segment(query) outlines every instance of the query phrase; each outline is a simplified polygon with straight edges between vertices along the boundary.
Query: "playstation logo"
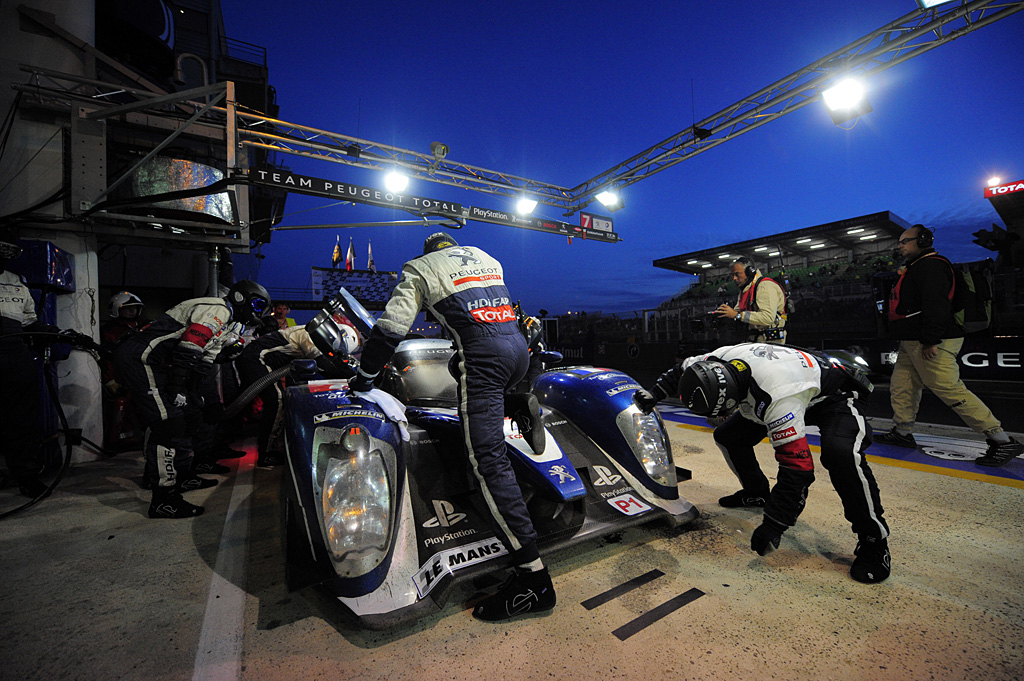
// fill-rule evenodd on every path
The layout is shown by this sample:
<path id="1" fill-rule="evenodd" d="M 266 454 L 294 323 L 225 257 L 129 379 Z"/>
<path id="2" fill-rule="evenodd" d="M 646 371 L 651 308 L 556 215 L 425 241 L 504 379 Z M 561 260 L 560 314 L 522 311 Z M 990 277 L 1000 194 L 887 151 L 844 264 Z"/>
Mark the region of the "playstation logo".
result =
<path id="1" fill-rule="evenodd" d="M 613 486 L 622 480 L 622 476 L 614 473 L 608 468 L 604 466 L 596 465 L 593 467 L 597 474 L 597 478 L 593 482 L 594 486 Z"/>
<path id="2" fill-rule="evenodd" d="M 467 513 L 455 512 L 454 506 L 450 502 L 443 500 L 431 500 L 435 511 L 435 516 L 425 522 L 422 526 L 426 528 L 445 527 L 453 526 L 467 517 Z"/>

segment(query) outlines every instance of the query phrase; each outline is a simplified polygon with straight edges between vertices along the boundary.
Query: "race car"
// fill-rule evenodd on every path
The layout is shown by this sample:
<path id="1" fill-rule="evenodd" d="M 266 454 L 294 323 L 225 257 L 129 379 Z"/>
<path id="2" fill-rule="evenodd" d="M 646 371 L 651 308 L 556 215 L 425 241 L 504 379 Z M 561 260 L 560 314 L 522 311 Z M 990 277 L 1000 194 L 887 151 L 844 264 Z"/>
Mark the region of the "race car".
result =
<path id="1" fill-rule="evenodd" d="M 284 485 L 284 535 L 290 588 L 316 584 L 327 590 L 364 628 L 383 629 L 415 620 L 444 606 L 456 582 L 504 569 L 507 551 L 491 529 L 478 485 L 470 473 L 457 410 L 457 387 L 448 365 L 455 351 L 448 340 L 419 338 L 402 341 L 377 385 L 404 405 L 408 426 L 391 421 L 376 403 L 350 395 L 346 379 L 296 380 L 285 392 L 287 470 Z M 505 441 L 538 535 L 541 554 L 660 518 L 678 526 L 696 519 L 698 511 L 679 494 L 678 486 L 690 473 L 675 466 L 665 425 L 656 410 L 647 416 L 633 404 L 633 393 L 641 387 L 625 373 L 607 368 L 577 366 L 545 370 L 534 382 L 531 391 L 506 398 Z M 345 289 L 307 327 L 328 361 L 345 360 L 334 314 L 341 310 L 366 337 L 374 320 Z"/>

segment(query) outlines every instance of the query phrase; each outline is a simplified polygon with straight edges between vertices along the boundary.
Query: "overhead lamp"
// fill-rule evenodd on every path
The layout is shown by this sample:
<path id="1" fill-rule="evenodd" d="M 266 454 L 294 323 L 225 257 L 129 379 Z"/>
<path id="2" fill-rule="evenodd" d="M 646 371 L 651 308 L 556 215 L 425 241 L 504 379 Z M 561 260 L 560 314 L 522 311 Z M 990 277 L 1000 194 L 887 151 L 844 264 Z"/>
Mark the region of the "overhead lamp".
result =
<path id="1" fill-rule="evenodd" d="M 852 78 L 845 78 L 822 92 L 822 96 L 833 122 L 838 125 L 848 121 L 873 110 L 867 100 L 864 91 L 864 85 L 859 81 Z"/>
<path id="2" fill-rule="evenodd" d="M 862 237 L 861 235 L 860 240 L 871 240 L 877 238 L 878 234 L 868 234 L 863 236 Z"/>
<path id="3" fill-rule="evenodd" d="M 818 249 L 822 248 L 826 246 L 826 244 L 822 243 L 818 243 L 820 244 L 814 244 L 809 247 L 811 249 Z"/>
<path id="4" fill-rule="evenodd" d="M 851 229 L 846 232 L 847 235 L 852 235 L 860 233 L 865 231 L 865 229 L 863 228 L 854 228 L 856 229 Z"/>
<path id="5" fill-rule="evenodd" d="M 1001 178 L 995 176 L 988 179 L 987 184 L 990 187 L 998 186 L 1001 182 Z"/>
<path id="6" fill-rule="evenodd" d="M 609 190 L 605 190 L 595 195 L 595 197 L 604 207 L 613 212 L 623 207 L 621 198 L 617 192 Z"/>
<path id="7" fill-rule="evenodd" d="M 403 173 L 396 170 L 391 170 L 385 177 L 385 186 L 389 192 L 400 193 L 404 191 L 407 187 L 410 179 Z"/>
<path id="8" fill-rule="evenodd" d="M 700 261 L 696 260 L 688 260 L 686 264 L 691 265 L 696 264 Z"/>
<path id="9" fill-rule="evenodd" d="M 516 211 L 522 215 L 529 215 L 535 209 L 538 204 L 537 200 L 524 196 L 523 196 L 518 199 L 516 206 Z"/>
<path id="10" fill-rule="evenodd" d="M 929 9 L 945 3 L 952 0 L 917 0 L 917 3 L 921 9 Z"/>
<path id="11" fill-rule="evenodd" d="M 706 263 L 702 265 L 702 268 L 706 269 L 707 268 L 711 268 L 712 266 L 712 264 L 710 263 Z"/>
<path id="12" fill-rule="evenodd" d="M 732 257 L 730 254 L 722 254 L 718 256 L 718 259 L 722 260 L 723 259 L 728 259 Z"/>
<path id="13" fill-rule="evenodd" d="M 801 244 L 808 243 L 814 239 L 811 238 L 803 238 L 798 240 L 794 243 L 798 244 Z"/>
<path id="14" fill-rule="evenodd" d="M 755 252 L 760 252 L 767 251 L 769 247 L 761 246 L 754 249 Z"/>
<path id="15" fill-rule="evenodd" d="M 772 257 L 777 256 L 780 254 L 779 251 L 773 251 L 775 252 L 770 252 L 766 254 L 767 256 Z"/>

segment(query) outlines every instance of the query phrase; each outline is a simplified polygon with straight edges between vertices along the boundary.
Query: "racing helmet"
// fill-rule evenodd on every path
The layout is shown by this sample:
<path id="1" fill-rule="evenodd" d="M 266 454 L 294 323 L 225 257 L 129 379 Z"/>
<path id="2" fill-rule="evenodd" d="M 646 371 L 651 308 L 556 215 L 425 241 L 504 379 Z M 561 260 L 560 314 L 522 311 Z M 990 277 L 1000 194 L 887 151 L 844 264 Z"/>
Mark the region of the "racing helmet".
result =
<path id="1" fill-rule="evenodd" d="M 108 305 L 108 311 L 111 318 L 115 318 L 123 317 L 129 319 L 135 319 L 139 317 L 143 308 L 143 303 L 139 297 L 128 291 L 122 291 L 113 295 L 110 299 Z"/>
<path id="2" fill-rule="evenodd" d="M 729 415 L 736 410 L 748 391 L 750 371 L 748 366 L 740 360 L 724 361 L 714 357 L 696 362 L 684 371 L 678 386 L 680 397 L 684 405 L 697 415 L 715 418 Z"/>
<path id="3" fill-rule="evenodd" d="M 267 291 L 262 285 L 250 280 L 240 280 L 231 286 L 225 298 L 233 310 L 232 320 L 241 322 L 246 325 L 252 325 L 269 312 L 273 303 Z"/>
<path id="4" fill-rule="evenodd" d="M 340 349 L 350 355 L 359 349 L 360 343 L 358 333 L 347 317 L 339 313 L 334 313 L 333 318 L 340 332 Z"/>
<path id="5" fill-rule="evenodd" d="M 437 232 L 427 237 L 424 242 L 423 255 L 449 247 L 458 246 L 457 241 L 447 233 L 443 232 Z"/>

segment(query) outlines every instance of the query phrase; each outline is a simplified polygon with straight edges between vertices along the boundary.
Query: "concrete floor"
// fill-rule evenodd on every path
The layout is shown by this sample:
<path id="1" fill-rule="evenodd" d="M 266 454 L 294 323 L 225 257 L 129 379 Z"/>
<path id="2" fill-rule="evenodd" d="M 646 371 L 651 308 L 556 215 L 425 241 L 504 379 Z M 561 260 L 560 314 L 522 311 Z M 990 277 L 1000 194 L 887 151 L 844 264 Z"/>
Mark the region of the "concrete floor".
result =
<path id="1" fill-rule="evenodd" d="M 703 513 L 689 528 L 641 527 L 548 557 L 560 603 L 550 615 L 495 625 L 476 621 L 470 616 L 471 586 L 456 592 L 445 610 L 409 628 L 385 632 L 356 631 L 317 590 L 286 592 L 278 526 L 279 470 L 253 469 L 254 455 L 229 463 L 235 470 L 216 487 L 188 495 L 206 505 L 206 514 L 194 520 L 154 521 L 145 517 L 149 493 L 140 489 L 141 455 L 126 454 L 73 467 L 52 498 L 0 523 L 0 623 L 0 679 L 169 679 L 624 679 L 877 679 L 881 680 L 958 679 L 1024 679 L 1024 488 L 873 463 L 892 534 L 893 576 L 882 585 L 861 585 L 847 576 L 855 540 L 821 466 L 804 514 L 773 555 L 762 559 L 748 549 L 750 533 L 760 520 L 758 511 L 721 509 L 714 502 L 737 488 L 707 430 L 674 423 L 670 427 L 677 463 L 694 471 L 682 491 Z M 691 588 L 704 594 L 622 641 L 612 632 Z M 663 576 L 589 611 L 580 603 L 654 569 Z M 10 488 L 0 491 L 0 511 L 13 507 L 18 498 Z M 757 448 L 766 471 L 776 470 L 769 445 Z"/>

